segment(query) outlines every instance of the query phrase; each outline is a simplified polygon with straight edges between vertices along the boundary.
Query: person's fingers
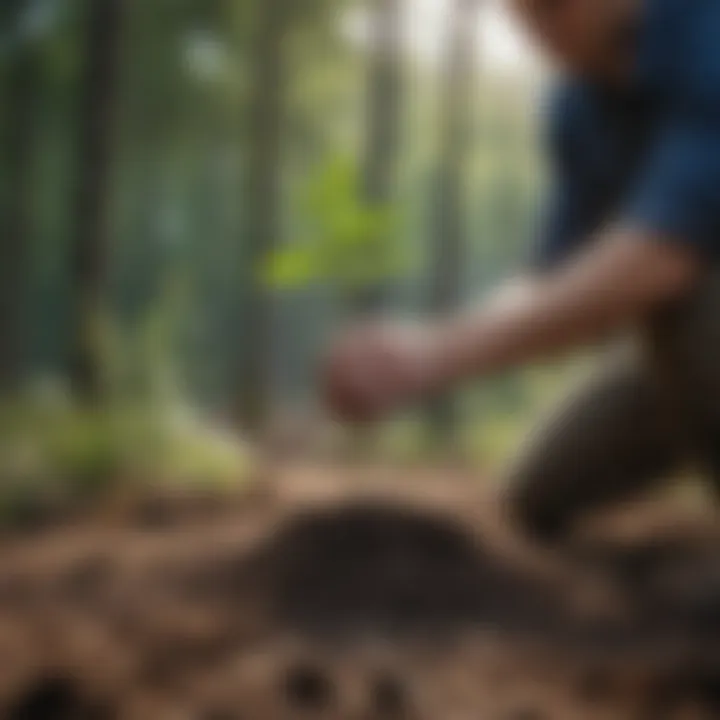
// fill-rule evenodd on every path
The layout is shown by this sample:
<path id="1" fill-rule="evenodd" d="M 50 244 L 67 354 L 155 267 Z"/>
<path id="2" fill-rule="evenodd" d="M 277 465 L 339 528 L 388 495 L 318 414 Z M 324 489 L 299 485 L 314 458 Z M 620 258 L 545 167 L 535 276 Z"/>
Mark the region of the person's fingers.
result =
<path id="1" fill-rule="evenodd" d="M 325 403 L 331 412 L 340 420 L 353 420 L 362 418 L 367 414 L 369 405 L 374 404 L 373 395 L 373 371 L 371 360 L 354 345 L 354 338 L 351 342 L 346 341 L 331 352 L 323 371 L 323 391 Z"/>
<path id="2" fill-rule="evenodd" d="M 341 420 L 361 420 L 374 419 L 393 410 L 422 391 L 425 370 L 424 349 L 424 334 L 421 328 L 385 325 L 360 328 L 340 339 L 330 351 L 323 365 L 323 397 L 329 410 Z"/>

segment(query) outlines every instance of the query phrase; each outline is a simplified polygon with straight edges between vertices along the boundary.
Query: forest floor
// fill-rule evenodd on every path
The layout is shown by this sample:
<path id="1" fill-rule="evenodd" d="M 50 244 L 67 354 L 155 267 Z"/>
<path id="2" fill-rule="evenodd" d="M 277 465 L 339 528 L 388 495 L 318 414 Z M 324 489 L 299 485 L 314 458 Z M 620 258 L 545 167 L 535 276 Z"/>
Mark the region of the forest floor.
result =
<path id="1" fill-rule="evenodd" d="M 497 520 L 496 502 L 471 474 L 458 470 L 399 470 L 294 466 L 273 471 L 272 476 L 237 498 L 162 497 L 124 502 L 68 525 L 0 539 L 0 717 L 7 720 L 376 720 L 655 720 L 720 718 L 720 529 L 712 518 L 659 504 L 630 508 L 596 525 L 574 548 L 575 561 L 547 556 L 516 541 Z"/>

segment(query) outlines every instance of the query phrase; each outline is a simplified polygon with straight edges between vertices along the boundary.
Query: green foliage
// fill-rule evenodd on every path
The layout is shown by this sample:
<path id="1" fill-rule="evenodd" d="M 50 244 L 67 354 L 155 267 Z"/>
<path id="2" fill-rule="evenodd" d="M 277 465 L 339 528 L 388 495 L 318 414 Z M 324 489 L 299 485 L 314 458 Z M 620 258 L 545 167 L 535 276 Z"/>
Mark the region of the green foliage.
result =
<path id="1" fill-rule="evenodd" d="M 35 389 L 21 399 L 0 406 L 0 523 L 17 519 L 32 508 L 62 509 L 116 492 L 151 485 L 165 484 L 219 488 L 243 482 L 251 468 L 250 452 L 233 437 L 209 425 L 187 407 L 180 405 L 169 407 L 127 403 L 92 409 L 75 405 L 61 386 L 53 383 Z"/>
<path id="2" fill-rule="evenodd" d="M 301 200 L 300 211 L 307 236 L 299 238 L 273 255 L 264 269 L 265 279 L 271 286 L 281 289 L 298 288 L 317 281 L 332 284 L 348 295 L 399 277 L 408 269 L 409 263 L 397 238 L 397 220 L 394 208 L 387 206 L 371 206 L 361 200 L 357 168 L 353 162 L 344 157 L 335 157 L 321 167 L 317 175 L 308 182 Z"/>
<path id="3" fill-rule="evenodd" d="M 244 482 L 253 467 L 251 453 L 237 437 L 211 423 L 189 402 L 181 366 L 176 360 L 179 337 L 187 296 L 185 285 L 177 280 L 167 283 L 166 290 L 137 325 L 123 331 L 106 318 L 97 320 L 106 365 L 109 391 L 101 407 L 84 406 L 74 402 L 63 382 L 54 379 L 38 381 L 18 399 L 0 404 L 0 523 L 11 522 L 44 510 L 51 512 L 118 491 L 160 484 L 222 488 Z"/>
<path id="4" fill-rule="evenodd" d="M 121 326 L 106 317 L 102 324 L 102 337 L 103 355 L 108 376 L 108 386 L 111 402 L 122 402 L 128 399 L 138 402 L 164 406 L 175 405 L 187 397 L 187 390 L 184 386 L 183 344 L 186 318 L 190 317 L 192 296 L 187 281 L 179 274 L 169 274 L 160 292 L 151 305 L 135 324 Z"/>

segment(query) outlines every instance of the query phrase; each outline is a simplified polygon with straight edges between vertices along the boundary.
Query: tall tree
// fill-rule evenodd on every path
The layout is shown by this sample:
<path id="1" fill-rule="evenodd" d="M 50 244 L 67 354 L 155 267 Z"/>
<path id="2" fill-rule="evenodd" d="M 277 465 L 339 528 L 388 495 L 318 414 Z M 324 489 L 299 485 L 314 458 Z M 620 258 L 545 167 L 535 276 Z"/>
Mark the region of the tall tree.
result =
<path id="1" fill-rule="evenodd" d="M 5 169 L 0 195 L 0 395 L 16 390 L 23 378 L 26 362 L 26 308 L 29 267 L 31 172 L 35 135 L 35 103 L 39 81 L 39 63 L 36 43 L 22 36 L 21 27 L 26 4 L 23 0 L 10 0 L 4 5 L 0 19 L 0 29 L 6 50 L 2 70 L 5 109 L 0 140 L 0 163 Z"/>
<path id="2" fill-rule="evenodd" d="M 108 267 L 110 186 L 112 149 L 117 115 L 121 36 L 126 0 L 90 0 L 87 5 L 86 48 L 83 61 L 84 73 L 78 117 L 78 144 L 79 160 L 75 204 L 75 230 L 72 255 L 73 299 L 73 340 L 70 372 L 72 385 L 77 396 L 83 401 L 94 402 L 101 398 L 103 390 L 103 364 L 98 332 L 98 320 L 105 303 Z"/>
<path id="3" fill-rule="evenodd" d="M 258 0 L 255 4 L 254 32 L 251 43 L 252 85 L 249 99 L 248 138 L 244 201 L 245 210 L 244 227 L 245 250 L 241 283 L 242 293 L 242 344 L 238 372 L 237 415 L 243 429 L 261 433 L 267 423 L 271 399 L 271 386 L 273 351 L 273 306 L 271 292 L 261 277 L 260 268 L 262 262 L 278 247 L 280 240 L 282 155 L 282 141 L 287 89 L 286 35 L 290 26 L 294 0 Z"/>
<path id="4" fill-rule="evenodd" d="M 396 176 L 399 145 L 402 102 L 402 0 L 371 0 L 370 11 L 370 57 L 367 84 L 366 145 L 365 149 L 363 175 L 363 198 L 369 208 L 378 209 L 389 206 L 392 201 Z M 357 300 L 357 312 L 372 311 L 381 300 L 382 287 L 367 288 Z"/>
<path id="5" fill-rule="evenodd" d="M 471 137 L 475 57 L 475 41 L 478 0 L 454 0 L 450 10 L 444 69 L 441 80 L 440 146 L 434 186 L 433 259 L 430 282 L 430 308 L 437 313 L 447 313 L 456 307 L 460 300 L 464 251 L 466 242 L 464 221 L 465 171 Z M 439 442 L 451 440 L 455 427 L 455 408 L 451 398 L 447 397 L 434 402 L 429 411 L 432 429 Z"/>

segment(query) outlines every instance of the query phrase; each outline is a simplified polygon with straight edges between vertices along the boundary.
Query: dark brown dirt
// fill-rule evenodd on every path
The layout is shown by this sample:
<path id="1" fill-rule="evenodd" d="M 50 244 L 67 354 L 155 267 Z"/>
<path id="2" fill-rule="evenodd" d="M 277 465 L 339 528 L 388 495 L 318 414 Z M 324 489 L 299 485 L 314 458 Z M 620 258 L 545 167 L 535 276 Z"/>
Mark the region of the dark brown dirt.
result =
<path id="1" fill-rule="evenodd" d="M 72 526 L 4 539 L 0 550 L 0 717 L 9 720 L 223 720 L 324 719 L 512 720 L 720 718 L 720 534 L 712 522 L 670 514 L 670 522 L 658 525 L 651 509 L 633 512 L 634 537 L 618 537 L 609 520 L 594 541 L 586 540 L 561 562 L 515 543 L 499 529 L 478 490 L 458 474 L 439 473 L 407 481 L 394 472 L 355 477 L 348 471 L 312 469 L 287 471 L 267 491 L 233 502 L 158 499 L 100 515 Z"/>
<path id="2" fill-rule="evenodd" d="M 254 560 L 267 571 L 270 582 L 269 599 L 278 619 L 309 634 L 356 635 L 369 632 L 385 636 L 435 633 L 445 635 L 473 624 L 502 619 L 507 628 L 529 630 L 556 623 L 556 597 L 548 587 L 512 570 L 451 516 L 402 507 L 368 502 L 302 514 L 288 522 Z"/>

